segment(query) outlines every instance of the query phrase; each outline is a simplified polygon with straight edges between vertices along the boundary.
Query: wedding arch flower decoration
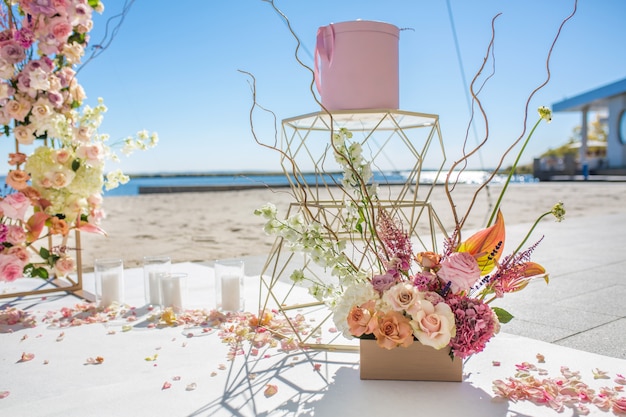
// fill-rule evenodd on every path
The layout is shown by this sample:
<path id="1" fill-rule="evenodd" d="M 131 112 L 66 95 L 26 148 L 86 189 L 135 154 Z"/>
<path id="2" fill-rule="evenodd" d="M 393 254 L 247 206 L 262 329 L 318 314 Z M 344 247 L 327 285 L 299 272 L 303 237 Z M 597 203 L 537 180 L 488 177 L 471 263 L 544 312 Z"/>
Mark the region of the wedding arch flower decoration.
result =
<path id="1" fill-rule="evenodd" d="M 0 281 L 12 281 L 22 276 L 47 278 L 51 275 L 64 276 L 76 270 L 76 263 L 67 244 L 69 233 L 74 230 L 86 232 L 105 233 L 98 225 L 104 216 L 102 208 L 103 189 L 111 189 L 129 180 L 120 170 L 105 174 L 105 161 L 119 159 L 108 136 L 97 131 L 107 110 L 101 98 L 95 107 L 84 105 L 86 95 L 76 76 L 76 68 L 80 64 L 89 40 L 89 33 L 93 26 L 92 13 L 105 10 L 100 0 L 3 0 L 0 11 L 0 140 L 15 140 L 16 151 L 8 155 L 9 172 L 6 177 L 6 184 L 0 196 Z M 138 149 L 149 149 L 159 142 L 156 134 L 142 131 L 121 141 L 123 153 L 127 155 Z M 51 235 L 60 237 L 62 243 L 49 247 L 40 244 Z M 29 155 L 21 149 L 32 149 Z"/>

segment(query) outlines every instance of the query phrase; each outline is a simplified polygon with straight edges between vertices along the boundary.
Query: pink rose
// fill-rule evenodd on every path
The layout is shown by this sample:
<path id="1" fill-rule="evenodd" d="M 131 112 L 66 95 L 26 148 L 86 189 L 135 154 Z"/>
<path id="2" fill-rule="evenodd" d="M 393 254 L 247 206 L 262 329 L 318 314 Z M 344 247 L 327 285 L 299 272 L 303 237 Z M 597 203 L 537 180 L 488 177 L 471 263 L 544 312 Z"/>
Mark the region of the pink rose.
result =
<path id="1" fill-rule="evenodd" d="M 25 195 L 20 192 L 11 194 L 4 198 L 0 203 L 0 209 L 4 214 L 4 216 L 8 217 L 15 220 L 24 220 L 25 214 L 30 206 L 30 200 L 24 196 Z"/>
<path id="2" fill-rule="evenodd" d="M 480 277 L 480 272 L 478 264 L 474 256 L 466 252 L 454 252 L 444 259 L 440 264 L 438 275 L 446 285 L 450 281 L 450 290 L 455 294 L 463 291 L 467 291 L 477 282 Z"/>
<path id="3" fill-rule="evenodd" d="M 58 276 L 66 276 L 70 273 L 76 269 L 76 264 L 73 258 L 66 256 L 59 258 L 55 264 L 55 271 Z"/>
<path id="4" fill-rule="evenodd" d="M 8 226 L 6 240 L 9 243 L 13 245 L 19 245 L 25 242 L 26 238 L 26 234 L 24 230 L 21 226 L 13 225 Z"/>
<path id="5" fill-rule="evenodd" d="M 0 56 L 3 60 L 9 64 L 15 64 L 25 59 L 26 57 L 25 51 L 23 47 L 17 42 L 13 40 L 8 40 L 0 44 Z"/>
<path id="6" fill-rule="evenodd" d="M 91 162 L 98 162 L 102 160 L 103 156 L 103 151 L 102 147 L 97 144 L 92 144 L 90 145 L 82 145 L 77 149 L 76 153 L 79 158 L 87 160 Z"/>
<path id="7" fill-rule="evenodd" d="M 414 326 L 414 333 L 418 340 L 424 345 L 430 346 L 436 349 L 440 349 L 446 347 L 455 333 L 455 318 L 449 305 L 445 303 L 438 303 L 435 307 L 431 302 L 423 299 L 420 303 L 421 309 L 413 318 Z"/>
<path id="8" fill-rule="evenodd" d="M 28 263 L 30 259 L 30 254 L 26 247 L 19 245 L 21 246 L 13 246 L 5 250 L 4 253 L 8 255 L 12 256 L 20 260 L 24 265 Z"/>
<path id="9" fill-rule="evenodd" d="M 16 257 L 2 253 L 0 253 L 0 281 L 11 282 L 23 276 L 24 263 Z"/>
<path id="10" fill-rule="evenodd" d="M 399 346 L 406 347 L 410 346 L 413 342 L 413 332 L 409 320 L 401 313 L 394 311 L 390 311 L 383 316 L 378 318 L 378 326 L 374 332 L 378 345 L 389 350 Z"/>

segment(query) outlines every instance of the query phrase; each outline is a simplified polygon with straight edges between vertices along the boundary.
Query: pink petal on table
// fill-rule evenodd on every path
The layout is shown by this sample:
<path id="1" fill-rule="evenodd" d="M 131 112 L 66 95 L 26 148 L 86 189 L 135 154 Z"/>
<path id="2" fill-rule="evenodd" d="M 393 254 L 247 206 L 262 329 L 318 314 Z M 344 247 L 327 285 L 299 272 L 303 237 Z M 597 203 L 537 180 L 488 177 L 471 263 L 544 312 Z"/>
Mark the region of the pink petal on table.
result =
<path id="1" fill-rule="evenodd" d="M 180 381 L 181 379 L 181 377 L 179 376 L 175 376 L 171 379 L 174 381 Z"/>
<path id="2" fill-rule="evenodd" d="M 26 352 L 22 353 L 20 360 L 17 362 L 26 362 L 31 360 L 34 359 L 35 355 L 32 353 L 24 353 Z"/>
<path id="3" fill-rule="evenodd" d="M 274 395 L 278 392 L 278 387 L 275 385 L 271 384 L 267 384 L 266 388 L 264 391 L 265 398 L 266 397 L 270 397 Z"/>
<path id="4" fill-rule="evenodd" d="M 162 391 L 163 390 L 171 388 L 171 383 L 170 383 L 166 381 L 166 383 L 165 381 L 162 387 Z"/>
<path id="5" fill-rule="evenodd" d="M 496 360 L 492 361 L 492 366 L 497 367 L 498 367 L 502 364 L 501 363 L 500 361 L 494 361 Z"/>
<path id="6" fill-rule="evenodd" d="M 191 391 L 196 389 L 197 388 L 197 384 L 195 383 L 191 383 L 186 386 L 186 391 Z"/>
<path id="7" fill-rule="evenodd" d="M 7 397 L 10 393 L 9 391 L 0 391 L 0 399 L 3 399 Z"/>

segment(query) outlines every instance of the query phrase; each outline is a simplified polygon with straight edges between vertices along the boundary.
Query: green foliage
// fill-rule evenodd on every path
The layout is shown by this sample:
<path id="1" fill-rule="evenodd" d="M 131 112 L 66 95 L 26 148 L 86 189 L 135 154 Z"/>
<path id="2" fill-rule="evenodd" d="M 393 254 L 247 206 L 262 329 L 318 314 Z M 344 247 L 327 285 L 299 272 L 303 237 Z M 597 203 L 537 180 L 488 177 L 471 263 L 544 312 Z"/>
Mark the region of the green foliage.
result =
<path id="1" fill-rule="evenodd" d="M 503 309 L 498 307 L 492 307 L 492 309 L 496 314 L 500 323 L 507 323 L 511 321 L 514 317 L 514 316 L 510 314 L 510 313 Z"/>

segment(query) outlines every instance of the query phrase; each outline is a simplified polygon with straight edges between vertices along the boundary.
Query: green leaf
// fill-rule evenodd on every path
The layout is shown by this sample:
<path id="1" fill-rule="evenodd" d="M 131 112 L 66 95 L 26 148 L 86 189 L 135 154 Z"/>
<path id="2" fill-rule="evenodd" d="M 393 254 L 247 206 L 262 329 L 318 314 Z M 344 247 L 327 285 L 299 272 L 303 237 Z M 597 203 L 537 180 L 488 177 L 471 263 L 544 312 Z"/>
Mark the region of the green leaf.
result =
<path id="1" fill-rule="evenodd" d="M 90 7 L 95 8 L 99 5 L 100 1 L 98 0 L 88 0 L 88 3 Z"/>
<path id="2" fill-rule="evenodd" d="M 39 268 L 34 268 L 31 273 L 31 276 L 34 277 L 38 277 L 43 279 L 47 279 L 49 278 L 49 274 L 47 269 L 42 267 L 37 267 Z"/>
<path id="3" fill-rule="evenodd" d="M 503 309 L 498 307 L 492 307 L 493 311 L 495 312 L 500 323 L 507 323 L 511 321 L 514 317 L 514 316 L 510 314 L 510 313 Z"/>
<path id="4" fill-rule="evenodd" d="M 46 260 L 50 257 L 50 253 L 49 250 L 44 247 L 41 247 L 39 251 L 39 254 L 42 259 Z"/>
<path id="5" fill-rule="evenodd" d="M 77 159 L 75 159 L 72 163 L 72 169 L 75 173 L 80 167 L 80 161 Z"/>

